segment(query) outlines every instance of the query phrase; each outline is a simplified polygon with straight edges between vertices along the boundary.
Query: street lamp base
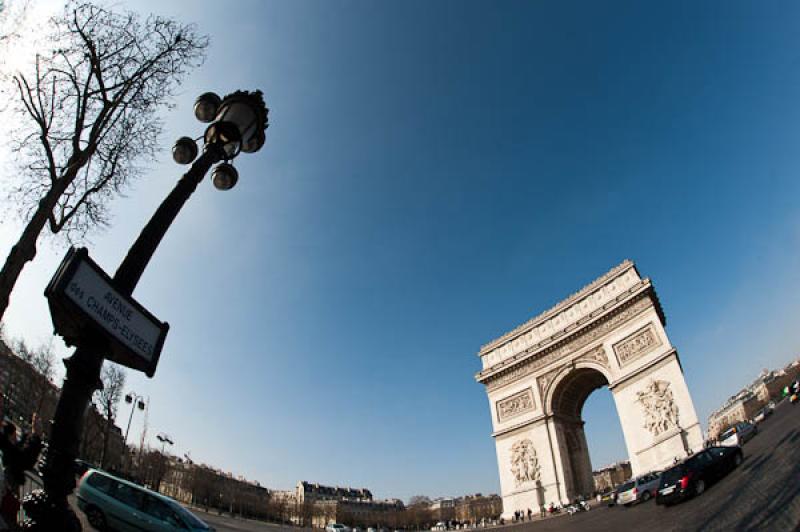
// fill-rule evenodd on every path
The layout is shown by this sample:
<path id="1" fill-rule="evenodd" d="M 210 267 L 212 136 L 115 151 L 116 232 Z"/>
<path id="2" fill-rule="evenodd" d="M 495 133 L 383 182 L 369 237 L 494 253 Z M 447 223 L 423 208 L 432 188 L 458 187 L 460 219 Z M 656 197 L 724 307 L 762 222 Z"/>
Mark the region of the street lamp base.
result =
<path id="1" fill-rule="evenodd" d="M 33 532 L 50 532 L 54 531 L 75 532 L 82 532 L 81 522 L 66 500 L 56 501 L 49 500 L 44 490 L 36 490 L 25 497 L 22 504 L 28 518 L 24 522 L 21 527 L 22 530 Z"/>

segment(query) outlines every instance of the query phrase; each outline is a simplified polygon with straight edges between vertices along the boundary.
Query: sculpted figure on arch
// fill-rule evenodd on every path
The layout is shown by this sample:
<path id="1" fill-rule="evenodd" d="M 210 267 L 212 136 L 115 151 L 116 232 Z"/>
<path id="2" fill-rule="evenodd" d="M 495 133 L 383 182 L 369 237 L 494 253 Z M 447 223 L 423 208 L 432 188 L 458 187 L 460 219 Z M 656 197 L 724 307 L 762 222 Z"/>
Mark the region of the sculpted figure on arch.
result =
<path id="1" fill-rule="evenodd" d="M 512 472 L 518 486 L 526 482 L 539 480 L 540 474 L 540 469 L 537 456 L 531 440 L 525 439 L 515 443 L 512 447 L 511 465 Z"/>
<path id="2" fill-rule="evenodd" d="M 645 419 L 645 426 L 655 437 L 678 425 L 678 409 L 674 402 L 673 392 L 669 389 L 670 383 L 665 381 L 658 381 L 652 380 L 649 384 L 643 391 L 637 392 L 637 401 L 641 404 L 644 411 Z"/>

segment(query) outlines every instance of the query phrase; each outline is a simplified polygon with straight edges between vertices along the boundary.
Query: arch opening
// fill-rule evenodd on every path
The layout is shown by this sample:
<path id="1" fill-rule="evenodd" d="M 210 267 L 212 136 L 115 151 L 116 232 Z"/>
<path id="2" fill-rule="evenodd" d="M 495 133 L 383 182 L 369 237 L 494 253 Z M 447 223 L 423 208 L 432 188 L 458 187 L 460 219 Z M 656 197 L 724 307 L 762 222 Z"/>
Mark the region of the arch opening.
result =
<path id="1" fill-rule="evenodd" d="M 609 385 L 608 379 L 600 370 L 589 367 L 574 367 L 556 383 L 551 396 L 550 404 L 557 436 L 558 444 L 562 459 L 564 482 L 568 499 L 591 496 L 595 490 L 591 461 L 583 417 L 584 406 L 591 395 L 597 390 Z"/>
<path id="2" fill-rule="evenodd" d="M 553 393 L 551 404 L 552 411 L 554 415 L 580 420 L 584 403 L 592 392 L 597 389 L 609 384 L 604 374 L 594 368 L 582 367 L 570 370 L 557 385 Z"/>

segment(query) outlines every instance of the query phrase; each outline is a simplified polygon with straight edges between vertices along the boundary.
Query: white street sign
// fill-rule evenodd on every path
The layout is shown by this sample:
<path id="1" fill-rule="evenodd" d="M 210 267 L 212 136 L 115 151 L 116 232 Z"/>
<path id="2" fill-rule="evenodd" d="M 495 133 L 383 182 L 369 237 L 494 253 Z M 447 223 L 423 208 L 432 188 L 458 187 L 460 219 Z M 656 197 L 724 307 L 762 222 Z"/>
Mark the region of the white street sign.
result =
<path id="1" fill-rule="evenodd" d="M 145 315 L 126 302 L 127 298 L 122 297 L 93 269 L 85 262 L 81 262 L 66 286 L 65 295 L 90 316 L 103 328 L 123 344 L 149 362 L 153 357 L 155 347 L 161 334 L 160 324 L 154 323 Z"/>
<path id="2" fill-rule="evenodd" d="M 134 369 L 142 370 L 151 378 L 154 374 L 169 325 L 160 321 L 129 295 L 122 294 L 115 288 L 113 280 L 89 257 L 86 248 L 69 250 L 45 291 L 56 332 L 62 336 L 68 345 L 92 345 L 97 349 L 102 349 L 105 358 Z"/>

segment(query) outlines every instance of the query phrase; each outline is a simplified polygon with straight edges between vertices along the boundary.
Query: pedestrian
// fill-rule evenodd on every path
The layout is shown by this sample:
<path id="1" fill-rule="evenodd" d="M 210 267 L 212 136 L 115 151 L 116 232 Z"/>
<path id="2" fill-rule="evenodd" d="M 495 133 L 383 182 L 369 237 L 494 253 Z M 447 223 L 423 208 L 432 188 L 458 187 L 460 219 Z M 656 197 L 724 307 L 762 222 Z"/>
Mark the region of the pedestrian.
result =
<path id="1" fill-rule="evenodd" d="M 16 426 L 10 422 L 6 422 L 2 428 L 2 432 L 0 432 L 0 449 L 5 455 L 5 451 L 11 446 L 16 444 Z"/>
<path id="2" fill-rule="evenodd" d="M 25 435 L 17 442 L 17 427 L 10 422 L 5 425 L 0 436 L 0 449 L 2 453 L 4 472 L 4 485 L 1 491 L 0 503 L 0 515 L 7 524 L 15 524 L 20 507 L 19 495 L 21 488 L 25 481 L 25 471 L 33 469 L 39 458 L 43 445 L 37 429 L 37 417 L 34 413 L 32 427 L 34 432 Z"/>
<path id="3" fill-rule="evenodd" d="M 13 423 L 8 422 L 3 425 L 0 435 L 0 451 L 2 451 L 2 458 L 4 474 L 4 482 L 0 494 L 0 515 L 7 525 L 15 525 L 20 505 L 18 496 L 19 478 L 19 466 L 22 461 L 21 452 L 18 446 L 17 437 L 17 428 Z"/>
<path id="4" fill-rule="evenodd" d="M 527 517 L 528 521 L 531 521 L 532 519 L 532 510 L 529 508 L 528 507 L 527 513 Z"/>

